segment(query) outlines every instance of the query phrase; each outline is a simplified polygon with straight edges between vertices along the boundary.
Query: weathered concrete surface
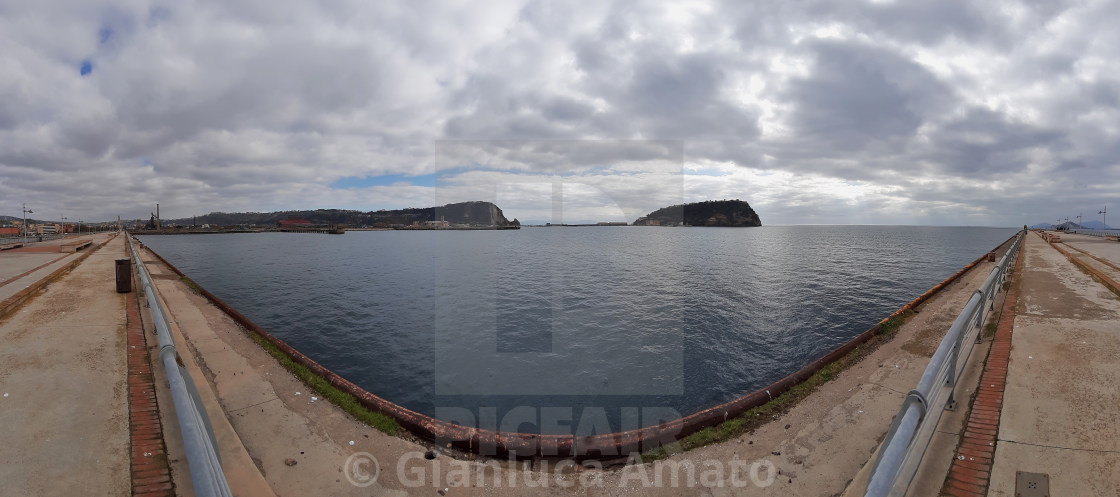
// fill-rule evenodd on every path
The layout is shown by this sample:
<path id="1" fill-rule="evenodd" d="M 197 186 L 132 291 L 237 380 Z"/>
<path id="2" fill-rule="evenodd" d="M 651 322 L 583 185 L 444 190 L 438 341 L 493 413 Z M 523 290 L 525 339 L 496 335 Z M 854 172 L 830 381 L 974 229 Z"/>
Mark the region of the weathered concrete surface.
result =
<path id="1" fill-rule="evenodd" d="M 1070 255 L 1116 282 L 1120 282 L 1120 242 L 1104 238 L 1073 234 L 1065 234 L 1062 239 L 1062 245 Z"/>
<path id="2" fill-rule="evenodd" d="M 1034 234 L 1028 236 L 1019 310 L 1016 317 L 1011 357 L 989 492 L 993 496 L 1014 496 L 1016 471 L 1050 474 L 1050 495 L 1077 496 L 1120 495 L 1120 345 L 1120 300 Z M 1089 246 L 1083 242 L 1073 241 L 1081 247 Z"/>
<path id="3" fill-rule="evenodd" d="M 543 475 L 538 469 L 511 469 L 507 461 L 488 468 L 476 461 L 458 461 L 440 452 L 431 462 L 420 456 L 427 446 L 384 434 L 357 422 L 328 402 L 311 400 L 312 393 L 244 334 L 231 319 L 154 262 L 148 264 L 179 328 L 242 443 L 277 495 L 431 495 L 459 480 L 468 486 L 451 488 L 448 495 L 812 495 L 827 496 L 840 494 L 870 459 L 907 391 L 914 387 L 929 358 L 957 314 L 994 265 L 983 263 L 920 308 L 920 313 L 898 331 L 898 335 L 848 371 L 842 373 L 787 414 L 738 439 L 693 450 L 661 464 L 666 480 L 660 488 L 647 488 L 642 475 L 653 477 L 656 468 L 648 464 L 608 470 L 569 468 Z M 344 474 L 347 457 L 367 451 L 378 460 L 382 471 L 374 485 L 362 489 L 349 484 Z M 769 487 L 757 487 L 744 470 L 732 481 L 730 467 L 732 461 L 771 463 L 779 471 Z M 696 477 L 692 487 L 670 485 L 669 473 L 686 474 L 690 466 Z M 448 474 L 457 467 L 466 467 L 470 474 Z M 760 480 L 767 480 L 769 475 L 761 466 Z M 719 475 L 712 475 L 717 464 L 725 470 Z M 294 466 L 285 465 L 285 458 L 297 462 Z M 951 456 L 954 443 L 945 448 Z"/>
<path id="4" fill-rule="evenodd" d="M 936 496 L 940 494 L 970 413 L 968 402 L 975 391 L 992 343 L 991 337 L 986 335 L 981 344 L 973 344 L 954 395 L 958 403 L 957 409 L 940 411 L 940 420 L 906 494 L 913 497 Z M 979 288 L 994 266 L 990 263 L 983 266 L 983 270 L 969 275 L 973 278 L 968 294 L 960 293 L 955 301 L 943 303 L 940 311 L 942 321 L 935 327 L 926 327 L 929 334 L 925 341 L 924 356 L 926 360 L 906 391 L 915 388 L 922 371 L 952 322 L 963 309 L 972 292 Z M 863 496 L 878 452 L 882 447 L 878 446 L 842 495 L 849 496 Z M 998 292 L 993 302 L 994 309 L 1000 309 L 1006 297 L 1006 292 Z M 989 323 L 1000 316 L 994 312 L 988 316 Z M 892 416 L 901 406 L 901 399 L 893 409 Z M 1002 257 L 1004 252 L 1000 251 L 997 257 Z M 1014 319 L 1010 315 L 1005 319 Z"/>
<path id="5" fill-rule="evenodd" d="M 222 464 L 222 469 L 232 494 L 239 497 L 270 497 L 275 495 L 254 464 L 237 433 L 227 420 L 199 365 L 191 347 L 184 342 L 179 323 L 192 317 L 189 313 L 168 316 L 176 349 L 197 388 L 201 400 L 210 420 Z M 192 497 L 194 493 L 178 420 L 178 414 L 171 396 L 166 370 L 158 356 L 157 340 L 152 336 L 148 343 L 156 392 L 164 434 L 172 480 L 176 487 L 176 494 L 181 497 Z M 146 265 L 157 288 L 167 280 L 177 280 L 177 276 L 166 272 L 164 266 Z M 154 330 L 154 324 L 150 309 L 141 307 L 145 330 Z M 142 285 L 137 284 L 135 290 L 142 292 Z M 170 308 L 165 300 L 163 308 Z M 141 292 L 141 301 L 147 302 Z"/>
<path id="6" fill-rule="evenodd" d="M 0 495 L 87 495 L 127 496 L 130 492 L 128 415 L 126 374 L 124 297 L 115 292 L 114 259 L 119 257 L 124 238 L 117 238 L 91 255 L 68 274 L 51 284 L 0 324 Z"/>
<path id="7" fill-rule="evenodd" d="M 64 254 L 59 252 L 58 246 L 59 240 L 33 243 L 22 249 L 9 250 L 0 252 L 0 303 L 32 284 L 46 277 L 59 268 L 82 256 L 89 248 L 84 249 L 80 252 Z M 93 240 L 95 245 L 105 241 L 110 235 L 106 233 L 82 236 L 81 240 Z M 32 250 L 45 246 L 49 251 L 44 252 Z M 67 238 L 68 242 L 78 238 Z"/>

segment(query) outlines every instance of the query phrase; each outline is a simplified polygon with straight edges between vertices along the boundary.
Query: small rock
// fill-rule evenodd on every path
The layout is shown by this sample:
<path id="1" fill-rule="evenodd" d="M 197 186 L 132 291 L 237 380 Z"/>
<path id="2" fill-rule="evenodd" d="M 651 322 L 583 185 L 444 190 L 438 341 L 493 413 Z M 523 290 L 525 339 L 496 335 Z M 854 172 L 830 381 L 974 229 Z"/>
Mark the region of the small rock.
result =
<path id="1" fill-rule="evenodd" d="M 294 466 L 298 463 L 297 462 L 296 460 L 289 458 L 284 459 L 284 464 L 289 467 Z"/>
<path id="2" fill-rule="evenodd" d="M 792 483 L 792 479 L 789 479 L 788 483 Z"/>
<path id="3" fill-rule="evenodd" d="M 791 428 L 791 424 L 788 424 L 783 428 L 787 429 L 787 430 Z"/>
<path id="4" fill-rule="evenodd" d="M 781 452 L 777 450 L 773 451 L 772 450 L 772 455 L 776 456 L 780 456 L 781 454 Z"/>
<path id="5" fill-rule="evenodd" d="M 349 445 L 352 446 L 356 445 L 355 444 L 355 441 L 351 440 L 350 442 L 349 440 Z"/>
<path id="6" fill-rule="evenodd" d="M 748 445 L 753 445 L 753 440 L 749 441 L 748 440 Z"/>
<path id="7" fill-rule="evenodd" d="M 438 494 L 442 496 L 446 495 L 448 491 L 448 490 L 446 487 L 445 489 L 441 489 L 437 491 Z"/>

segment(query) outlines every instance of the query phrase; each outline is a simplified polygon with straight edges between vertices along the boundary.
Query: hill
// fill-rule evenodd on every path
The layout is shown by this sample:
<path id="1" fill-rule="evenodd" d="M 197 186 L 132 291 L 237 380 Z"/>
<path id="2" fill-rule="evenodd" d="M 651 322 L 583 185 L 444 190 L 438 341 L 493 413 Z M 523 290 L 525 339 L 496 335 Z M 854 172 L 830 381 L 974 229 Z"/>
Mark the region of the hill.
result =
<path id="1" fill-rule="evenodd" d="M 382 227 L 405 226 L 443 220 L 453 225 L 484 226 L 516 226 L 520 224 L 516 219 L 509 221 L 494 203 L 480 201 L 472 201 L 433 207 L 370 211 L 366 212 L 354 210 L 326 209 L 280 211 L 264 213 L 253 212 L 239 213 L 216 212 L 191 218 L 163 220 L 161 224 L 168 226 L 177 224 L 186 226 L 208 224 L 222 226 L 250 225 L 267 226 L 275 226 L 279 221 L 291 218 L 305 219 L 314 225 L 342 225 L 350 227 Z"/>
<path id="2" fill-rule="evenodd" d="M 1110 229 L 1116 229 L 1102 223 L 1101 221 L 1091 220 L 1093 221 L 1087 221 L 1079 225 L 1074 222 L 1064 222 L 1060 224 L 1048 223 L 1038 223 L 1029 227 L 1033 229 L 1054 229 L 1061 226 L 1064 229 L 1087 229 L 1091 230 Z"/>
<path id="3" fill-rule="evenodd" d="M 728 227 L 754 227 L 761 226 L 761 221 L 758 215 L 746 201 L 737 200 L 720 200 L 676 205 L 662 208 L 636 220 L 633 224 L 637 226 L 705 226 Z"/>

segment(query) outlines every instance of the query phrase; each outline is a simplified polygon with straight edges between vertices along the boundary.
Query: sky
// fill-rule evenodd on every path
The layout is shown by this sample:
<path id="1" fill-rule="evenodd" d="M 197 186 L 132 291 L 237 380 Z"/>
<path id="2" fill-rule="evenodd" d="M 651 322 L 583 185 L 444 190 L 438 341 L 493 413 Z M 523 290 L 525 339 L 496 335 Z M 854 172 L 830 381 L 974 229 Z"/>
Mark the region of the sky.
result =
<path id="1" fill-rule="evenodd" d="M 276 0 L 166 1 L 0 0 L 0 215 L 20 216 L 24 202 L 41 219 L 101 220 L 146 218 L 159 202 L 163 218 L 181 218 L 213 212 L 330 208 L 369 210 L 428 206 L 467 200 L 495 201 L 508 217 L 527 222 L 629 221 L 665 205 L 712 199 L 749 201 L 766 224 L 892 224 L 1017 226 L 1083 215 L 1086 222 L 1110 205 L 1120 214 L 1120 34 L 1120 1 L 817 0 L 640 2 Z"/>

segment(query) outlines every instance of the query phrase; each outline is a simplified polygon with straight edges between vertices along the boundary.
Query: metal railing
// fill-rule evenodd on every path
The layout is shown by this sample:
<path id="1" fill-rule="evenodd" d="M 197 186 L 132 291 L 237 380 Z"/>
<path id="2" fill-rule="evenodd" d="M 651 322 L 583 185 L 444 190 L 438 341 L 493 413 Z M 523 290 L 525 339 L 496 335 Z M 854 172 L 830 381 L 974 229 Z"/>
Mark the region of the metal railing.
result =
<path id="1" fill-rule="evenodd" d="M 211 424 L 195 386 L 176 351 L 165 311 L 155 293 L 151 278 L 132 243 L 131 235 L 125 233 L 136 268 L 139 274 L 156 329 L 160 359 L 165 368 L 178 420 L 195 495 L 202 497 L 220 496 L 229 497 L 231 493 L 222 470 L 221 462 Z"/>
<path id="2" fill-rule="evenodd" d="M 56 240 L 63 237 L 59 234 L 31 234 L 26 236 L 18 235 L 0 237 L 0 244 L 11 243 L 28 243 Z"/>
<path id="3" fill-rule="evenodd" d="M 1080 234 L 1099 237 L 1120 236 L 1120 230 L 1113 229 L 1105 230 L 1074 229 L 1067 231 L 1070 233 Z"/>
<path id="4" fill-rule="evenodd" d="M 908 393 L 885 438 L 870 476 L 865 496 L 874 497 L 905 495 L 913 479 L 945 409 L 955 407 L 954 391 L 975 344 L 980 342 L 982 329 L 988 313 L 994 309 L 994 297 L 1000 291 L 1026 232 L 1021 230 L 1009 249 L 962 310 L 939 345 L 922 375 L 916 388 Z"/>

